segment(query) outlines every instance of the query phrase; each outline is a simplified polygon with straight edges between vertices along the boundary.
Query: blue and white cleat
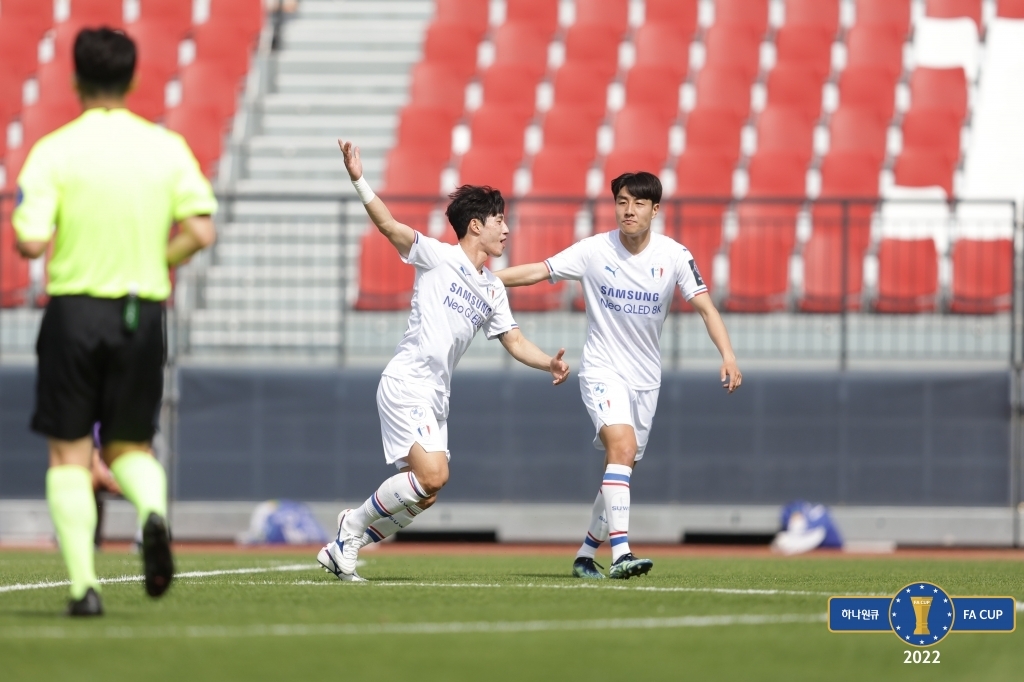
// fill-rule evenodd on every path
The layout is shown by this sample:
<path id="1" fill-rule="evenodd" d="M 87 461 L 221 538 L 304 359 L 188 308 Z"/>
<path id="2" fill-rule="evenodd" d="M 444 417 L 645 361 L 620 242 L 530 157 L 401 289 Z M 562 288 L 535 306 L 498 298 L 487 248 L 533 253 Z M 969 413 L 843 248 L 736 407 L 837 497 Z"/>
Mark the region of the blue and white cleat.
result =
<path id="1" fill-rule="evenodd" d="M 653 562 L 649 559 L 637 559 L 631 552 L 622 556 L 611 565 L 608 577 L 612 579 L 628 579 L 635 576 L 645 575 L 650 571 L 653 566 Z"/>
<path id="2" fill-rule="evenodd" d="M 597 569 L 601 566 L 596 563 L 594 559 L 585 557 L 577 557 L 573 564 L 572 575 L 577 578 L 596 579 L 605 579 L 606 576 Z"/>
<path id="3" fill-rule="evenodd" d="M 317 556 L 317 560 L 327 571 L 343 581 L 366 582 L 356 571 L 358 552 L 363 543 L 363 538 L 350 535 L 343 535 L 342 522 L 351 509 L 340 512 L 338 519 L 339 529 L 337 539 L 321 549 Z"/>

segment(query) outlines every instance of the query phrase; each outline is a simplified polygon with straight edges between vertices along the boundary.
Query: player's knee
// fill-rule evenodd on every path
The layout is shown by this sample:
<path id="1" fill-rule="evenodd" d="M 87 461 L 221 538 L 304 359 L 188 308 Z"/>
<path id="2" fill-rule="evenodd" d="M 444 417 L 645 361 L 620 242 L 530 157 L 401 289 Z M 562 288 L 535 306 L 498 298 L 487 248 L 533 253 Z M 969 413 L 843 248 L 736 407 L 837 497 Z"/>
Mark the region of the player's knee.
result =
<path id="1" fill-rule="evenodd" d="M 637 451 L 636 446 L 624 445 L 608 449 L 607 454 L 607 460 L 609 464 L 615 464 L 629 466 L 633 466 Z"/>
<path id="2" fill-rule="evenodd" d="M 437 495 L 433 494 L 417 503 L 417 505 L 421 510 L 425 510 L 430 507 L 435 503 L 437 499 Z"/>
<path id="3" fill-rule="evenodd" d="M 447 482 L 450 474 L 446 468 L 436 467 L 438 468 L 431 468 L 416 474 L 417 480 L 424 491 L 431 497 L 435 496 L 438 491 L 440 491 Z"/>

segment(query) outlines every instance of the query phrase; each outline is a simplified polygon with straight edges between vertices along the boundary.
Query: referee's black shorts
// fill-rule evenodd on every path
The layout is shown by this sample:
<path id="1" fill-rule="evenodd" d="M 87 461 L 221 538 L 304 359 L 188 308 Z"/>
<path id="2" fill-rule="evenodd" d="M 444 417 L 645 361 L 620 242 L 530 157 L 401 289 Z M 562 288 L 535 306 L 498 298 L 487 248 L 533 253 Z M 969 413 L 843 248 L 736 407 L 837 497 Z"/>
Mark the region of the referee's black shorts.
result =
<path id="1" fill-rule="evenodd" d="M 34 431 L 58 440 L 75 440 L 89 435 L 96 421 L 101 423 L 100 438 L 103 445 L 112 441 L 149 442 L 156 431 L 163 390 L 163 371 L 166 358 L 166 344 L 164 307 L 161 302 L 141 300 L 138 327 L 133 333 L 125 331 L 123 319 L 125 299 L 104 299 L 81 295 L 53 296 L 46 307 L 37 342 L 38 368 L 35 412 L 30 423 Z"/>

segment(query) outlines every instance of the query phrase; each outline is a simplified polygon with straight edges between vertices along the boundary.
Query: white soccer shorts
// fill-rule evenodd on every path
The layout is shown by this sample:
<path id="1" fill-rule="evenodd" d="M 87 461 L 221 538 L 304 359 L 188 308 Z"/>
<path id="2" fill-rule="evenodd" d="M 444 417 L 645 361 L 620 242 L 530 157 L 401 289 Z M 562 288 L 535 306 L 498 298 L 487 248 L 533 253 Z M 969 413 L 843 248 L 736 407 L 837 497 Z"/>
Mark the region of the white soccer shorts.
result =
<path id="1" fill-rule="evenodd" d="M 390 376 L 382 376 L 377 393 L 377 402 L 385 460 L 400 469 L 408 465 L 407 458 L 413 444 L 418 443 L 428 452 L 445 452 L 449 459 L 447 424 L 449 405 L 448 399 L 444 392 L 431 387 L 405 382 Z"/>
<path id="2" fill-rule="evenodd" d="M 642 459 L 649 437 L 658 402 L 659 389 L 645 390 L 631 390 L 617 375 L 580 375 L 580 388 L 583 401 L 595 427 L 594 446 L 601 451 L 605 449 L 598 435 L 602 426 L 624 424 L 633 427 L 637 443 L 636 462 Z"/>

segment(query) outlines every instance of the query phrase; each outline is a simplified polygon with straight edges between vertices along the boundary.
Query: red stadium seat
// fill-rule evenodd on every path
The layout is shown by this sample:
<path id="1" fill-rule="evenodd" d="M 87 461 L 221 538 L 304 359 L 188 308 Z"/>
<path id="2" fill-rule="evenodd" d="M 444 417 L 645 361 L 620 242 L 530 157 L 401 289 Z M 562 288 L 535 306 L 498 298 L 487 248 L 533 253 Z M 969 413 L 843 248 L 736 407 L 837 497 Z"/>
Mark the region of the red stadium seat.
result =
<path id="1" fill-rule="evenodd" d="M 832 150 L 825 156 L 821 167 L 822 185 L 821 197 L 878 197 L 879 173 L 881 169 L 881 159 L 873 152 L 863 152 Z"/>
<path id="2" fill-rule="evenodd" d="M 715 25 L 723 23 L 741 24 L 749 27 L 757 32 L 759 38 L 766 32 L 768 21 L 768 0 L 717 0 L 715 4 Z"/>
<path id="3" fill-rule="evenodd" d="M 704 68 L 715 69 L 734 69 L 743 74 L 749 87 L 759 70 L 760 56 L 760 44 L 763 31 L 757 31 L 748 24 L 728 23 L 716 21 L 707 32 L 705 36 L 706 56 Z"/>
<path id="4" fill-rule="evenodd" d="M 662 120 L 670 122 L 677 117 L 679 109 L 679 86 L 682 81 L 675 72 L 668 67 L 649 66 L 644 68 L 632 68 L 627 76 L 625 83 L 625 99 L 627 107 L 640 107 L 652 112 L 656 112 Z"/>
<path id="5" fill-rule="evenodd" d="M 43 136 L 70 122 L 81 114 L 81 105 L 73 89 L 70 72 L 60 69 L 56 63 L 51 62 L 40 69 L 40 98 L 36 103 L 23 109 L 21 115 L 23 148 L 29 148 Z"/>
<path id="6" fill-rule="evenodd" d="M 955 164 L 960 155 L 960 135 L 961 121 L 953 114 L 947 111 L 912 107 L 903 118 L 903 147 L 904 151 L 917 150 L 940 154 Z"/>
<path id="7" fill-rule="evenodd" d="M 676 195 L 683 198 L 708 197 L 727 199 L 732 198 L 732 181 L 735 159 L 732 155 L 711 150 L 701 150 L 689 148 L 679 157 L 676 169 Z"/>
<path id="8" fill-rule="evenodd" d="M 814 119 L 798 109 L 780 106 L 768 105 L 758 118 L 757 133 L 757 154 L 779 152 L 788 154 L 800 159 L 805 169 L 813 154 L 813 137 Z"/>
<path id="9" fill-rule="evenodd" d="M 423 56 L 423 63 L 441 65 L 445 66 L 466 79 L 477 71 L 477 51 L 479 40 L 472 28 L 462 24 L 434 22 L 428 28 L 424 39 Z"/>
<path id="10" fill-rule="evenodd" d="M 784 309 L 787 303 L 789 261 L 795 241 L 794 231 L 787 226 L 762 225 L 743 228 L 729 247 L 729 293 L 725 303 L 726 310 L 741 312 L 765 312 Z"/>
<path id="11" fill-rule="evenodd" d="M 531 116 L 510 109 L 500 104 L 485 104 L 476 111 L 470 125 L 472 147 L 485 146 L 495 149 L 504 149 L 506 155 L 522 156 L 525 127 Z"/>
<path id="12" fill-rule="evenodd" d="M 731 156 L 733 163 L 738 159 L 740 148 L 740 136 L 743 120 L 730 111 L 719 109 L 707 109 L 699 107 L 688 114 L 686 126 L 686 140 L 687 150 L 703 150 Z"/>
<path id="13" fill-rule="evenodd" d="M 816 229 L 803 249 L 804 271 L 804 293 L 799 303 L 800 309 L 806 312 L 836 313 L 841 311 L 843 295 L 843 256 L 844 248 L 842 230 L 820 230 Z M 847 242 L 846 251 L 847 255 L 846 304 L 847 310 L 856 310 L 860 308 L 863 279 L 863 262 L 864 250 Z"/>
<path id="14" fill-rule="evenodd" d="M 835 31 L 814 26 L 787 24 L 778 31 L 776 38 L 777 65 L 799 65 L 813 70 L 819 80 L 819 87 L 831 70 L 831 55 L 833 39 Z"/>
<path id="15" fill-rule="evenodd" d="M 639 28 L 634 35 L 633 40 L 636 50 L 636 58 L 631 74 L 654 67 L 672 72 L 672 80 L 666 81 L 664 87 L 669 90 L 673 85 L 677 86 L 686 77 L 689 67 L 689 37 L 683 38 L 676 28 L 667 25 L 647 23 Z"/>
<path id="16" fill-rule="evenodd" d="M 878 312 L 895 313 L 914 313 L 934 310 L 938 279 L 937 253 L 934 240 L 929 238 L 911 240 L 883 239 L 879 245 L 878 256 L 879 267 L 878 296 L 875 307 Z"/>
<path id="17" fill-rule="evenodd" d="M 358 310 L 399 310 L 409 308 L 415 276 L 415 268 L 402 262 L 398 252 L 388 239 L 371 225 L 361 240 L 359 271 L 359 294 L 354 307 Z"/>
<path id="18" fill-rule="evenodd" d="M 640 152 L 658 154 L 663 161 L 667 155 L 668 130 L 672 119 L 666 119 L 659 111 L 640 106 L 628 105 L 616 114 L 614 126 L 614 149 L 618 151 Z"/>
<path id="19" fill-rule="evenodd" d="M 910 0 L 856 0 L 856 13 L 857 25 L 870 24 L 878 26 L 886 26 L 896 31 L 901 41 L 909 31 L 911 21 Z"/>
<path id="20" fill-rule="evenodd" d="M 160 25 L 170 37 L 179 40 L 185 36 L 192 28 L 192 7 L 187 1 L 175 0 L 144 0 L 140 4 L 140 9 L 138 22 L 148 24 Z M 135 25 L 129 26 L 129 34 Z"/>
<path id="21" fill-rule="evenodd" d="M 565 57 L 566 63 L 585 63 L 605 74 L 609 80 L 617 72 L 619 47 L 623 34 L 622 30 L 601 25 L 575 24 L 569 29 L 565 38 Z"/>
<path id="22" fill-rule="evenodd" d="M 604 177 L 606 182 L 626 172 L 648 171 L 658 176 L 665 164 L 667 152 L 663 144 L 661 151 L 648 150 L 616 149 L 606 156 L 604 163 Z"/>
<path id="23" fill-rule="evenodd" d="M 1013 242 L 1008 239 L 992 240 L 988 241 L 961 239 L 954 244 L 952 255 L 953 271 L 951 312 L 971 314 L 988 314 L 1010 310 L 1012 302 L 1013 270 Z"/>
<path id="24" fill-rule="evenodd" d="M 593 234 L 600 234 L 612 231 L 618 228 L 617 218 L 615 208 L 615 203 L 611 198 L 603 197 L 592 204 L 593 216 Z M 574 308 L 580 310 L 584 309 L 582 292 L 580 292 L 574 301 Z M 617 177 L 617 175 L 605 175 L 611 178 Z"/>
<path id="25" fill-rule="evenodd" d="M 645 25 L 656 25 L 663 26 L 673 29 L 683 38 L 688 40 L 696 31 L 698 15 L 697 6 L 697 0 L 645 0 Z"/>
<path id="26" fill-rule="evenodd" d="M 495 48 L 495 65 L 502 64 L 520 64 L 532 68 L 538 79 L 547 69 L 549 35 L 542 31 L 534 24 L 519 22 L 508 21 L 496 30 L 493 37 L 493 41 Z"/>
<path id="27" fill-rule="evenodd" d="M 869 66 L 861 67 L 853 66 L 845 69 L 839 79 L 839 98 L 841 107 L 863 109 L 874 113 L 887 124 L 892 119 L 894 111 L 895 90 L 898 74 L 894 75 L 891 69 Z"/>
<path id="28" fill-rule="evenodd" d="M 69 19 L 74 22 L 95 27 L 102 25 L 115 26 L 123 24 L 123 0 L 75 0 L 71 3 Z"/>
<path id="29" fill-rule="evenodd" d="M 627 28 L 629 0 L 575 0 L 575 25 L 606 26 L 624 32 Z"/>
<path id="30" fill-rule="evenodd" d="M 759 151 L 752 156 L 748 167 L 749 181 L 748 197 L 804 197 L 806 190 L 806 178 L 807 162 L 804 156 L 796 152 L 775 149 L 771 150 Z"/>
<path id="31" fill-rule="evenodd" d="M 714 260 L 722 245 L 722 229 L 721 216 L 725 205 L 715 206 L 708 204 L 692 204 L 687 202 L 663 201 L 660 212 L 664 220 L 665 229 L 664 234 L 687 247 L 700 271 L 705 274 L 703 278 L 710 291 L 713 284 L 710 277 Z M 677 312 L 693 312 L 692 306 L 677 293 L 673 300 L 671 310 Z M 721 207 L 721 211 L 708 210 Z"/>
<path id="32" fill-rule="evenodd" d="M 17 115 L 21 111 L 23 104 L 22 96 L 23 88 L 23 80 L 19 75 L 0 68 L 0 132 L 0 157 L 6 148 L 7 126 Z"/>
<path id="33" fill-rule="evenodd" d="M 578 208 L 575 204 L 538 202 L 521 200 L 516 203 L 513 216 L 514 228 L 510 236 L 509 261 L 511 265 L 540 262 L 570 246 L 575 240 L 575 218 Z M 561 308 L 567 284 L 563 281 L 552 285 L 542 283 L 535 286 L 509 289 L 510 305 L 514 311 L 547 311 Z"/>
<path id="34" fill-rule="evenodd" d="M 36 29 L 32 23 L 15 19 L 5 19 L 0 15 L 0 64 L 5 75 L 18 78 L 23 81 L 31 75 L 38 67 L 38 45 L 44 31 Z"/>
<path id="35" fill-rule="evenodd" d="M 489 15 L 489 4 L 487 0 L 435 0 L 435 12 L 434 21 L 439 22 L 464 25 L 476 33 L 479 40 L 488 29 Z"/>
<path id="36" fill-rule="evenodd" d="M 211 17 L 207 22 L 196 27 L 192 37 L 195 43 L 196 59 L 194 63 L 215 65 L 226 76 L 236 80 L 248 73 L 251 54 L 255 47 L 255 36 L 244 31 L 242 27 L 224 19 L 215 20 Z"/>
<path id="37" fill-rule="evenodd" d="M 17 186 L 16 182 L 30 148 L 24 144 L 16 148 L 7 150 L 4 159 L 4 165 L 6 178 L 2 193 L 9 193 L 13 194 Z"/>
<path id="38" fill-rule="evenodd" d="M 917 67 L 910 76 L 911 108 L 949 111 L 958 121 L 963 121 L 967 113 L 968 86 L 963 68 L 939 68 Z"/>
<path id="39" fill-rule="evenodd" d="M 386 159 L 383 191 L 392 196 L 437 196 L 440 185 L 440 174 L 448 159 L 441 160 L 424 154 L 418 150 L 395 148 L 390 151 Z"/>
<path id="40" fill-rule="evenodd" d="M 561 148 L 576 154 L 594 156 L 596 147 L 597 130 L 602 118 L 583 108 L 556 105 L 545 116 L 543 127 L 544 149 Z"/>
<path id="41" fill-rule="evenodd" d="M 713 257 L 720 247 L 724 214 L 732 195 L 732 178 L 735 160 L 728 156 L 697 152 L 688 149 L 678 160 L 676 168 L 676 196 L 685 199 L 681 206 L 674 203 L 664 206 L 666 233 L 691 248 L 699 265 L 708 273 Z"/>
<path id="42" fill-rule="evenodd" d="M 532 25 L 548 39 L 553 35 L 558 26 L 558 4 L 549 0 L 506 0 L 506 23 L 513 23 L 520 22 Z"/>
<path id="43" fill-rule="evenodd" d="M 819 72 L 799 64 L 778 64 L 769 74 L 767 84 L 767 104 L 768 108 L 783 107 L 798 113 L 800 117 L 816 120 L 820 116 L 822 101 L 822 80 Z"/>
<path id="44" fill-rule="evenodd" d="M 832 114 L 830 125 L 830 152 L 856 152 L 868 154 L 877 161 L 876 170 L 885 157 L 887 128 L 886 122 L 870 111 L 842 106 Z"/>
<path id="45" fill-rule="evenodd" d="M 585 196 L 587 171 L 594 157 L 594 150 L 569 149 L 553 147 L 545 147 L 534 157 L 531 171 L 532 179 L 530 197 L 552 196 L 569 197 Z"/>
<path id="46" fill-rule="evenodd" d="M 136 70 L 133 89 L 128 93 L 126 101 L 129 109 L 136 114 L 153 122 L 157 121 L 162 118 L 166 110 L 166 86 L 168 80 L 161 71 L 142 67 Z"/>
<path id="47" fill-rule="evenodd" d="M 236 108 L 240 84 L 239 79 L 225 72 L 215 63 L 208 63 L 196 61 L 185 68 L 181 74 L 182 99 L 180 104 L 194 110 L 203 109 L 208 110 L 224 122 L 233 115 Z"/>
<path id="48" fill-rule="evenodd" d="M 709 109 L 724 110 L 741 119 L 746 119 L 750 112 L 751 90 L 751 84 L 742 71 L 731 69 L 719 69 L 704 67 L 698 75 L 696 85 L 696 109 Z"/>
<path id="49" fill-rule="evenodd" d="M 226 121 L 208 108 L 184 104 L 167 112 L 165 122 L 166 128 L 182 135 L 185 139 L 197 160 L 202 170 L 209 178 L 216 173 L 216 165 L 221 155 Z"/>
<path id="50" fill-rule="evenodd" d="M 522 159 L 521 144 L 519 151 L 512 152 L 506 147 L 491 148 L 485 145 L 474 145 L 461 159 L 459 171 L 460 184 L 487 185 L 499 190 L 506 196 L 512 196 L 514 174 Z"/>
<path id="51" fill-rule="evenodd" d="M 427 62 L 420 62 L 413 69 L 410 90 L 410 105 L 446 110 L 455 119 L 464 112 L 465 92 L 467 78 L 449 65 Z"/>
<path id="52" fill-rule="evenodd" d="M 210 0 L 209 18 L 207 22 L 229 22 L 244 33 L 254 41 L 263 26 L 264 17 L 263 0 Z"/>
<path id="53" fill-rule="evenodd" d="M 925 15 L 932 18 L 959 18 L 964 17 L 972 19 L 980 29 L 982 25 L 982 0 L 927 0 L 926 5 Z"/>
<path id="54" fill-rule="evenodd" d="M 1014 19 L 1024 19 L 1024 0 L 999 0 L 997 10 L 997 15 L 999 18 Z"/>
<path id="55" fill-rule="evenodd" d="M 0 22 L 15 21 L 21 22 L 38 36 L 53 26 L 54 20 L 54 3 L 37 0 L 4 0 L 0 14 Z"/>
<path id="56" fill-rule="evenodd" d="M 786 0 L 785 13 L 786 27 L 795 25 L 819 27 L 830 31 L 833 36 L 839 28 L 839 0 Z"/>
<path id="57" fill-rule="evenodd" d="M 519 115 L 527 117 L 533 114 L 535 110 L 536 91 L 540 76 L 532 67 L 522 64 L 496 64 L 483 73 L 482 83 L 484 104 L 492 106 L 500 104 L 504 108 L 514 111 Z"/>
<path id="58" fill-rule="evenodd" d="M 180 37 L 166 27 L 160 19 L 148 19 L 138 21 L 127 27 L 126 31 L 136 44 L 137 48 L 137 71 L 143 70 L 157 74 L 165 80 L 169 78 L 178 71 Z"/>
<path id="59" fill-rule="evenodd" d="M 404 108 L 400 114 L 396 137 L 396 148 L 413 151 L 440 162 L 445 162 L 451 157 L 451 131 L 456 119 L 449 110 L 409 105 Z"/>
<path id="60" fill-rule="evenodd" d="M 893 28 L 885 26 L 867 25 L 858 22 L 849 32 L 847 43 L 848 52 L 847 67 L 874 67 L 886 70 L 888 77 L 894 80 L 900 76 L 902 69 L 904 35 Z"/>
<path id="61" fill-rule="evenodd" d="M 556 73 L 553 81 L 555 106 L 572 106 L 586 109 L 591 115 L 603 116 L 606 110 L 608 78 L 603 70 L 587 63 L 565 63 Z"/>

